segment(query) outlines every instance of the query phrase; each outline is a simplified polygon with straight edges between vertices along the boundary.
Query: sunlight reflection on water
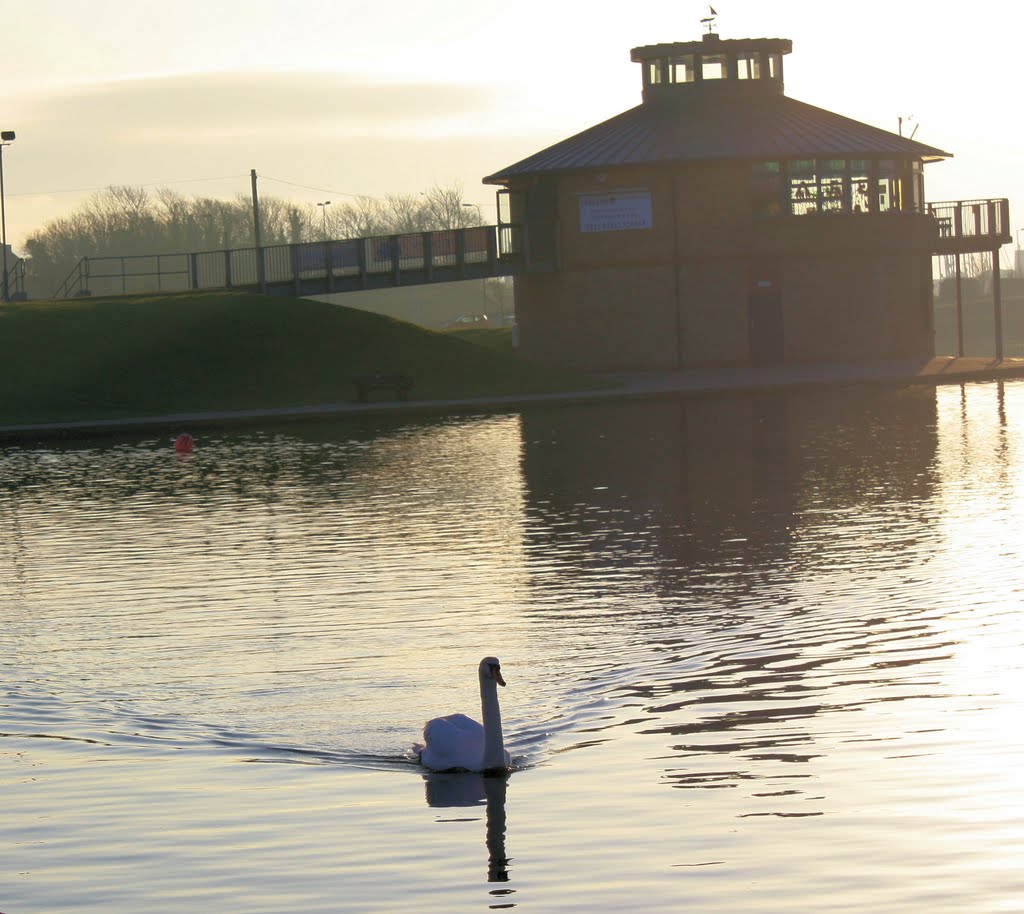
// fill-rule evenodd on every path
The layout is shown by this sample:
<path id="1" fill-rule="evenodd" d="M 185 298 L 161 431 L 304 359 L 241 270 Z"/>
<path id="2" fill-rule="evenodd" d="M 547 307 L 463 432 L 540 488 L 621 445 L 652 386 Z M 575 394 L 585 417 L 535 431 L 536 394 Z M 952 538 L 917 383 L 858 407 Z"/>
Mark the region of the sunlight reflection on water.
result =
<path id="1" fill-rule="evenodd" d="M 233 910 L 479 910 L 483 904 L 531 905 L 538 910 L 674 910 L 687 902 L 704 910 L 1006 910 L 1024 890 L 1017 868 L 1024 838 L 1019 771 L 1022 667 L 1021 558 L 1024 386 L 995 384 L 922 390 L 818 393 L 597 406 L 400 424 L 340 424 L 199 439 L 194 455 L 181 459 L 163 439 L 0 451 L 0 659 L 5 677 L 0 769 L 9 811 L 0 839 L 21 873 L 5 910 L 59 910 L 76 903 L 109 911 L 162 911 L 179 902 Z M 490 652 L 503 658 L 505 729 L 517 766 L 499 803 L 484 784 L 423 782 L 408 753 L 425 718 L 458 709 L 476 713 L 475 663 Z M 99 889 L 115 872 L 132 875 L 109 897 Z"/>

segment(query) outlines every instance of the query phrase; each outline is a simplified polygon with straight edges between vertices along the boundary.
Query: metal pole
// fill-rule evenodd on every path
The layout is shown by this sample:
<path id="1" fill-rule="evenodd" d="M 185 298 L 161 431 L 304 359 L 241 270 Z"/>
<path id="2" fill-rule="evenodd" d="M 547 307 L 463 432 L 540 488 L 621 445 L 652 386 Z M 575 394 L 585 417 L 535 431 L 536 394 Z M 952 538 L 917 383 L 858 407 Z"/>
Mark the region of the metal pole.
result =
<path id="1" fill-rule="evenodd" d="M 9 301 L 9 280 L 7 250 L 6 233 L 6 225 L 4 196 L 2 149 L 4 144 L 0 142 L 0 242 L 3 248 L 3 256 L 2 299 L 5 304 Z"/>
<path id="2" fill-rule="evenodd" d="M 957 341 L 957 355 L 962 358 L 964 354 L 963 319 L 962 306 L 962 285 L 961 256 L 959 250 L 955 255 L 955 281 L 956 303 Z"/>
<path id="3" fill-rule="evenodd" d="M 1000 363 L 1003 359 L 1003 337 L 1002 318 L 1001 285 L 999 257 L 999 250 L 997 246 L 992 251 L 992 269 L 994 320 L 996 359 Z"/>
<path id="4" fill-rule="evenodd" d="M 257 173 L 254 167 L 251 171 L 252 204 L 253 209 L 257 280 L 261 292 L 266 292 L 265 266 L 264 262 L 261 235 L 261 224 L 257 186 Z"/>

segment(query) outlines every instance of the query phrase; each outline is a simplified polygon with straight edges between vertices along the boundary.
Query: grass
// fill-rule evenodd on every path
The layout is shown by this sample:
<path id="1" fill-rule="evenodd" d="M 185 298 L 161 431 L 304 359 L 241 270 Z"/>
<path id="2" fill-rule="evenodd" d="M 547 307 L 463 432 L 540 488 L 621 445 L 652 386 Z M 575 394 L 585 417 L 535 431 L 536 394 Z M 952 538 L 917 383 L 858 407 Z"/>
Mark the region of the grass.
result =
<path id="1" fill-rule="evenodd" d="M 504 330 L 441 334 L 375 314 L 316 301 L 240 293 L 193 294 L 17 303 L 0 307 L 0 425 L 158 415 L 169 413 L 302 406 L 353 400 L 352 375 L 374 372 L 405 372 L 414 378 L 413 398 L 430 400 L 577 390 L 597 387 L 597 382 L 581 374 L 544 367 L 516 357 Z"/>

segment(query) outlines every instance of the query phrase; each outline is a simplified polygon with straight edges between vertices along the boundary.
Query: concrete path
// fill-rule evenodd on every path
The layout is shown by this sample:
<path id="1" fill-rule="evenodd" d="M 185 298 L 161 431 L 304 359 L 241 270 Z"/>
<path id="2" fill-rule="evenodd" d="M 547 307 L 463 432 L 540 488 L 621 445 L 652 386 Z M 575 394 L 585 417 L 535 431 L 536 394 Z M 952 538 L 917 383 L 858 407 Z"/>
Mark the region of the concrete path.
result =
<path id="1" fill-rule="evenodd" d="M 746 366 L 730 368 L 700 368 L 675 371 L 604 374 L 614 385 L 608 388 L 575 392 L 458 399 L 328 403 L 297 407 L 182 413 L 145 417 L 89 420 L 0 426 L 0 440 L 29 441 L 50 438 L 80 437 L 134 431 L 162 431 L 168 434 L 241 424 L 274 423 L 332 417 L 399 414 L 495 412 L 533 405 L 555 405 L 594 401 L 671 396 L 694 396 L 815 386 L 866 384 L 940 384 L 1024 377 L 1024 359 L 951 358 L 942 356 L 923 363 L 902 361 L 859 363 Z"/>

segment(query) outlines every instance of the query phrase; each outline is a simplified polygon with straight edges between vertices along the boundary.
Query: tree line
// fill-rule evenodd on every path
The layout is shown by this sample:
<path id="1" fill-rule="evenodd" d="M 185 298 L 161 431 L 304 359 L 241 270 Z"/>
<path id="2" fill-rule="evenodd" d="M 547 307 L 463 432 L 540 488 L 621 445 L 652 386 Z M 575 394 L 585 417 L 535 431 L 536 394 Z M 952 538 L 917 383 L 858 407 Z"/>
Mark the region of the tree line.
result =
<path id="1" fill-rule="evenodd" d="M 71 215 L 53 220 L 27 237 L 24 243 L 26 290 L 31 298 L 48 298 L 83 257 L 89 258 L 178 253 L 250 247 L 255 243 L 252 200 L 243 193 L 231 200 L 183 195 L 165 187 L 151 191 L 139 186 L 113 186 L 95 193 Z M 314 204 L 299 205 L 274 196 L 260 197 L 261 244 L 269 245 L 450 229 L 483 224 L 478 207 L 464 205 L 462 185 L 447 186 L 435 186 L 419 194 L 389 195 L 382 198 L 363 196 L 325 206 Z"/>

